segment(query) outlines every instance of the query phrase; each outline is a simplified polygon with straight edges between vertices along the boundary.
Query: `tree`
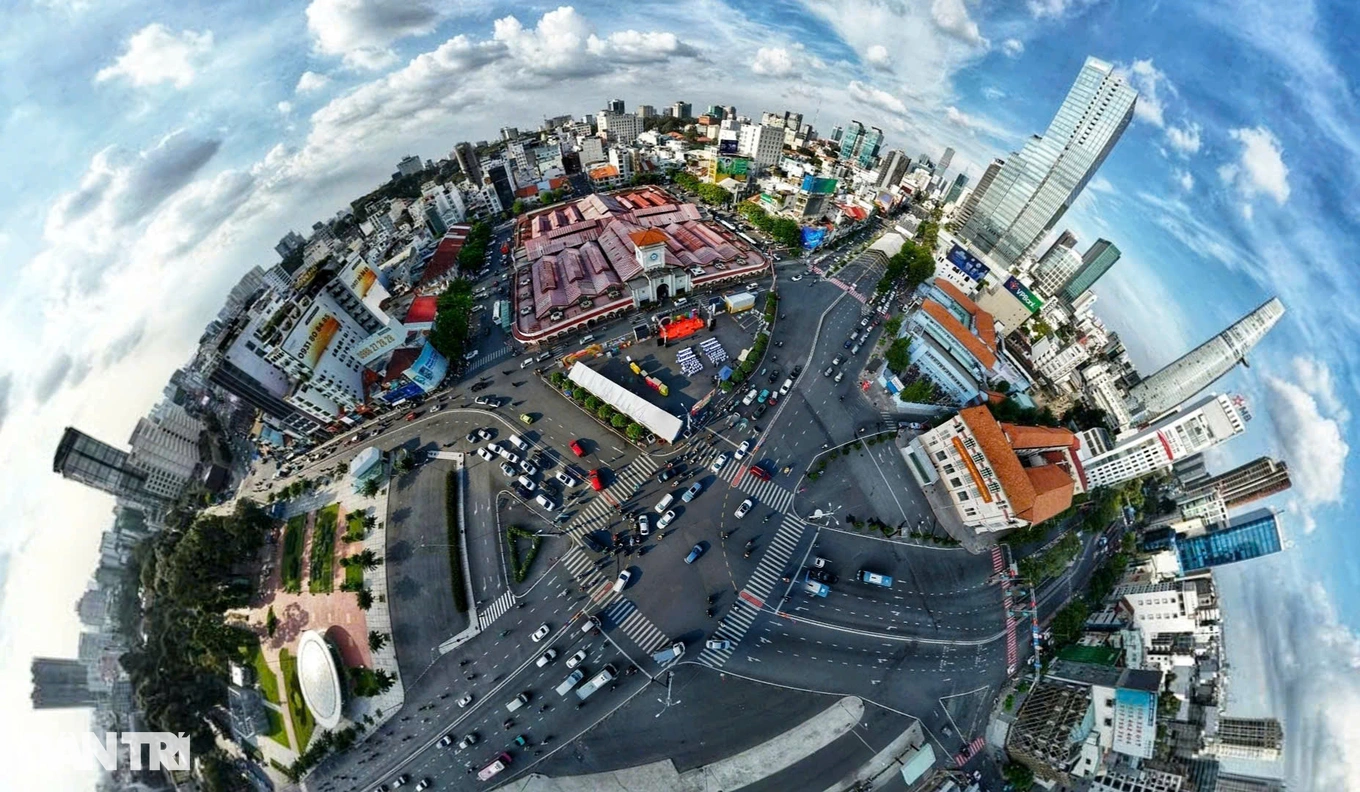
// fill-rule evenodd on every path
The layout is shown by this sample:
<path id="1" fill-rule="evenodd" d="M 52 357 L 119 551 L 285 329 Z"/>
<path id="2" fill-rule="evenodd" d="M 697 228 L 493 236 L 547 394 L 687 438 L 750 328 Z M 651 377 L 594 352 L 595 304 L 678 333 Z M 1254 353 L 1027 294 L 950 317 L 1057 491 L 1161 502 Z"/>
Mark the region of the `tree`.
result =
<path id="1" fill-rule="evenodd" d="M 613 408 L 606 404 L 599 407 L 596 411 L 596 416 L 602 420 L 610 421 L 614 415 L 614 411 Z"/>
<path id="2" fill-rule="evenodd" d="M 266 617 L 266 631 L 268 636 L 272 638 L 275 634 L 278 624 L 278 619 L 272 605 L 268 609 Z"/>
<path id="3" fill-rule="evenodd" d="M 911 364 L 910 355 L 910 350 L 912 342 L 908 336 L 894 340 L 885 353 L 885 359 L 890 369 L 899 374 L 906 371 Z"/>
<path id="4" fill-rule="evenodd" d="M 1026 792 L 1032 788 L 1034 781 L 1034 773 L 1028 766 L 1018 763 L 1007 763 L 1002 769 L 1003 777 L 1019 792 Z"/>
<path id="5" fill-rule="evenodd" d="M 705 183 L 698 186 L 697 193 L 702 202 L 712 205 L 721 205 L 731 200 L 731 195 L 724 189 L 718 185 Z"/>
<path id="6" fill-rule="evenodd" d="M 368 643 L 371 651 L 376 653 L 389 642 L 391 637 L 389 633 L 374 631 L 370 631 L 368 635 Z"/>
<path id="7" fill-rule="evenodd" d="M 599 398 L 593 395 L 590 395 L 585 398 L 585 407 L 592 412 L 598 409 L 603 403 Z"/>
<path id="8" fill-rule="evenodd" d="M 356 598 L 358 606 L 365 611 L 369 610 L 373 604 L 374 600 L 371 590 L 364 588 L 357 592 Z"/>
<path id="9" fill-rule="evenodd" d="M 645 432 L 645 428 L 636 422 L 630 422 L 625 429 L 625 436 L 631 441 L 636 442 L 640 441 Z"/>
<path id="10" fill-rule="evenodd" d="M 611 426 L 616 429 L 622 430 L 625 429 L 629 422 L 627 416 L 620 414 L 615 414 L 610 420 Z"/>
<path id="11" fill-rule="evenodd" d="M 511 213 L 516 216 L 520 215 L 524 212 L 526 207 L 524 201 L 517 198 L 512 204 L 511 209 Z"/>
<path id="12" fill-rule="evenodd" d="M 882 334 L 886 337 L 895 337 L 900 329 L 903 321 L 901 316 L 894 316 L 884 321 L 883 326 L 884 330 Z"/>
<path id="13" fill-rule="evenodd" d="M 357 559 L 363 566 L 367 570 L 374 570 L 381 563 L 382 559 L 376 556 L 375 552 L 371 549 L 365 549 L 357 555 Z"/>
<path id="14" fill-rule="evenodd" d="M 920 404 L 930 403 L 935 397 L 936 393 L 934 385 L 926 379 L 919 379 L 905 385 L 899 396 L 901 401 Z"/>

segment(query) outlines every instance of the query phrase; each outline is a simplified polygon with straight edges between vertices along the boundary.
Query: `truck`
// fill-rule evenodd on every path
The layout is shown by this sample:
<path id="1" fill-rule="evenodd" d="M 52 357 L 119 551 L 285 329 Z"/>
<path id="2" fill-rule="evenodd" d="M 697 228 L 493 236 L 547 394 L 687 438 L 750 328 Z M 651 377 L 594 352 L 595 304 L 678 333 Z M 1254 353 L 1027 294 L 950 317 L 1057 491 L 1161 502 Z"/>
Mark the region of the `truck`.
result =
<path id="1" fill-rule="evenodd" d="M 556 691 L 559 696 L 565 697 L 584 677 L 584 671 L 579 667 L 565 678 L 563 682 L 557 686 Z"/>
<path id="2" fill-rule="evenodd" d="M 893 584 L 893 579 L 889 576 L 876 573 L 862 569 L 856 573 L 855 579 L 860 582 L 868 584 L 880 586 L 886 588 L 891 588 Z"/>
<path id="3" fill-rule="evenodd" d="M 725 296 L 723 299 L 728 313 L 733 314 L 748 310 L 754 307 L 755 303 L 755 296 L 747 292 Z"/>
<path id="4" fill-rule="evenodd" d="M 612 665 L 607 665 L 599 673 L 586 683 L 577 688 L 575 692 L 578 698 L 583 701 L 603 686 L 616 678 L 616 671 Z"/>
<path id="5" fill-rule="evenodd" d="M 803 585 L 804 592 L 811 596 L 827 597 L 829 592 L 829 587 L 818 581 L 812 580 L 805 570 L 800 581 Z"/>
<path id="6" fill-rule="evenodd" d="M 664 665 L 678 659 L 684 654 L 685 646 L 684 642 L 676 642 L 669 647 L 657 652 L 652 655 L 654 661 L 660 665 Z"/>

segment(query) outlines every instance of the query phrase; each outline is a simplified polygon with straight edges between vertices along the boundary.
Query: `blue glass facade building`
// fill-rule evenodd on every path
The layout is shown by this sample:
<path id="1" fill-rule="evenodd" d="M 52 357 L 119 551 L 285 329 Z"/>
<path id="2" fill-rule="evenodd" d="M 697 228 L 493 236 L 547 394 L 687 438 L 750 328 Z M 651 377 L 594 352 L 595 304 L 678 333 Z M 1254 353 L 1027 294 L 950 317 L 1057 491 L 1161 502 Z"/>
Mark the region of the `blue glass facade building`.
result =
<path id="1" fill-rule="evenodd" d="M 1182 572 L 1186 573 L 1252 559 L 1283 550 L 1277 515 L 1269 509 L 1259 509 L 1232 520 L 1226 528 L 1191 537 L 1178 539 L 1175 545 Z"/>

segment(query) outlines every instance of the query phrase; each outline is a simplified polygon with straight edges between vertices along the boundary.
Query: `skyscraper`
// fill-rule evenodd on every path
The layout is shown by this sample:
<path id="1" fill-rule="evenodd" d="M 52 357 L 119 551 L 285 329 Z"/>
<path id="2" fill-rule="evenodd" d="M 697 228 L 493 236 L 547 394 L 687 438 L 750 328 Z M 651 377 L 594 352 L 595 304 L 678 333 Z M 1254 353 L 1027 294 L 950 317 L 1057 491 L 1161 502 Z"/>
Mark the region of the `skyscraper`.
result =
<path id="1" fill-rule="evenodd" d="M 89 686 L 89 673 L 86 666 L 78 660 L 36 657 L 31 664 L 33 682 L 32 701 L 35 709 L 90 707 L 97 702 Z"/>
<path id="2" fill-rule="evenodd" d="M 1254 501 L 1288 489 L 1291 485 L 1287 464 L 1264 456 L 1222 474 L 1196 482 L 1193 488 L 1187 492 L 1187 496 L 1216 491 L 1222 498 L 1227 509 L 1235 509 Z"/>
<path id="3" fill-rule="evenodd" d="M 1226 773 L 1220 773 L 1215 787 L 1208 792 L 1285 792 L 1285 784 L 1279 780 L 1245 776 Z"/>
<path id="4" fill-rule="evenodd" d="M 613 99 L 608 102 L 607 109 L 610 113 L 621 114 L 625 112 L 625 102 L 621 99 Z"/>
<path id="5" fill-rule="evenodd" d="M 1283 543 L 1277 516 L 1270 509 L 1258 509 L 1231 521 L 1226 528 L 1177 540 L 1175 546 L 1182 573 L 1187 574 L 1195 571 L 1253 559 L 1282 551 Z M 1240 754 L 1226 753 L 1219 756 L 1239 756 Z"/>
<path id="6" fill-rule="evenodd" d="M 1168 469 L 1178 460 L 1220 444 L 1244 431 L 1250 416 L 1242 397 L 1212 394 L 1172 414 L 1106 450 L 1083 461 L 1088 489 L 1100 486 L 1109 486 L 1153 472 Z"/>
<path id="7" fill-rule="evenodd" d="M 1008 266 L 1022 258 L 1053 228 L 1102 164 L 1132 118 L 1137 93 L 1109 63 L 1089 57 L 1043 136 L 1032 136 L 1021 151 L 1010 156 L 961 234 L 980 250 Z"/>
<path id="8" fill-rule="evenodd" d="M 956 176 L 953 182 L 945 197 L 944 203 L 951 203 L 956 201 L 967 184 L 968 178 L 966 174 L 961 173 Z"/>
<path id="9" fill-rule="evenodd" d="M 948 169 L 952 161 L 955 151 L 952 147 L 946 147 L 942 155 L 934 167 L 933 175 L 942 176 Z"/>
<path id="10" fill-rule="evenodd" d="M 1121 256 L 1121 250 L 1106 239 L 1098 239 L 1082 256 L 1080 267 L 1074 272 L 1060 290 L 1062 298 L 1069 302 L 1073 302 L 1084 292 L 1090 289 L 1096 281 L 1111 269 Z"/>
<path id="11" fill-rule="evenodd" d="M 459 167 L 469 181 L 475 185 L 482 185 L 482 173 L 479 160 L 471 143 L 461 142 L 454 147 L 453 153 Z"/>
<path id="12" fill-rule="evenodd" d="M 1082 265 L 1082 256 L 1076 252 L 1077 237 L 1065 229 L 1059 237 L 1039 259 L 1034 272 L 1036 291 L 1046 299 L 1055 294 Z"/>
<path id="13" fill-rule="evenodd" d="M 54 455 L 53 470 L 66 478 L 146 508 L 158 509 L 168 504 L 165 498 L 150 491 L 147 487 L 147 473 L 131 464 L 129 453 L 94 438 L 72 427 L 67 427 Z"/>
<path id="14" fill-rule="evenodd" d="M 877 127 L 870 127 L 858 144 L 856 151 L 856 158 L 858 165 L 862 168 L 871 168 L 878 155 L 883 138 L 883 131 Z"/>
<path id="15" fill-rule="evenodd" d="M 692 118 L 692 104 L 684 101 L 677 101 L 671 106 L 670 111 L 671 116 L 678 119 Z"/>
<path id="16" fill-rule="evenodd" d="M 841 142 L 844 134 L 844 129 L 839 125 L 837 125 L 832 128 L 830 139 L 834 142 Z"/>
<path id="17" fill-rule="evenodd" d="M 843 160 L 847 160 L 853 157 L 866 132 L 865 128 L 858 120 L 852 120 L 840 139 L 839 157 Z"/>
<path id="18" fill-rule="evenodd" d="M 1261 340 L 1286 312 L 1278 298 L 1272 298 L 1222 332 L 1158 371 L 1147 377 L 1130 389 L 1128 400 L 1132 412 L 1137 413 L 1142 409 L 1150 417 L 1161 415 L 1194 396 L 1232 369 Z"/>
<path id="19" fill-rule="evenodd" d="M 957 214 L 955 221 L 961 227 L 966 226 L 969 220 L 973 217 L 982 198 L 986 195 L 1005 162 L 1002 158 L 995 158 L 986 169 L 982 177 Z"/>
<path id="20" fill-rule="evenodd" d="M 1249 718 L 1221 717 L 1216 732 L 1207 751 L 1220 758 L 1234 758 L 1258 761 L 1276 761 L 1280 758 L 1283 742 L 1283 730 L 1279 721 L 1273 718 Z"/>
<path id="21" fill-rule="evenodd" d="M 900 150 L 894 149 L 888 153 L 887 157 L 879 169 L 879 177 L 875 186 L 880 189 L 885 189 L 897 184 L 910 166 L 910 159 Z"/>

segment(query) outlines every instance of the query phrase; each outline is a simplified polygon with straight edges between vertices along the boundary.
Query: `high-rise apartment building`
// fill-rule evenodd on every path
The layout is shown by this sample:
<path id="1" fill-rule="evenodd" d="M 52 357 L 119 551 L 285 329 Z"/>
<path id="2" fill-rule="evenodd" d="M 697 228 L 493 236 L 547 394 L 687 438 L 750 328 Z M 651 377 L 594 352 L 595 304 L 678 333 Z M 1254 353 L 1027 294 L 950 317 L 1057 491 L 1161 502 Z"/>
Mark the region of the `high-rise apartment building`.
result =
<path id="1" fill-rule="evenodd" d="M 1141 410 L 1149 417 L 1159 416 L 1196 395 L 1244 360 L 1247 354 L 1283 316 L 1285 308 L 1278 298 L 1272 298 L 1222 332 L 1146 378 L 1130 389 L 1128 399 L 1131 410 L 1136 413 Z"/>
<path id="2" fill-rule="evenodd" d="M 1253 559 L 1278 552 L 1284 548 L 1277 515 L 1269 509 L 1259 509 L 1231 520 L 1226 528 L 1184 538 L 1178 538 L 1175 545 L 1182 573 L 1186 574 L 1196 571 Z"/>
<path id="3" fill-rule="evenodd" d="M 879 168 L 879 176 L 875 184 L 878 189 L 886 189 L 899 183 L 911 164 L 910 158 L 900 150 L 896 149 L 890 151 Z"/>
<path id="4" fill-rule="evenodd" d="M 502 210 L 507 210 L 514 204 L 516 187 L 512 171 L 509 165 L 503 160 L 496 160 L 487 164 L 485 171 L 488 179 Z"/>
<path id="5" fill-rule="evenodd" d="M 506 142 L 513 140 L 519 137 L 519 131 L 517 128 L 508 126 L 500 128 L 499 133 L 501 141 Z"/>
<path id="6" fill-rule="evenodd" d="M 1076 250 L 1077 238 L 1069 230 L 1064 230 L 1059 237 L 1038 260 L 1034 271 L 1035 289 L 1041 297 L 1047 299 L 1054 295 L 1082 266 L 1082 257 Z"/>
<path id="7" fill-rule="evenodd" d="M 643 131 L 644 124 L 642 119 L 636 115 L 605 110 L 597 114 L 597 129 L 599 133 L 607 135 L 609 140 L 623 144 L 632 143 Z"/>
<path id="8" fill-rule="evenodd" d="M 678 101 L 673 103 L 670 109 L 670 113 L 673 118 L 681 119 L 692 118 L 693 114 L 692 104 L 684 101 Z"/>
<path id="9" fill-rule="evenodd" d="M 1117 246 L 1105 239 L 1099 239 L 1082 255 L 1080 266 L 1061 287 L 1061 297 L 1070 303 L 1074 301 L 1083 293 L 1090 289 L 1096 281 L 1111 269 L 1121 256 L 1121 252 Z"/>
<path id="10" fill-rule="evenodd" d="M 1236 509 L 1254 501 L 1289 489 L 1291 485 L 1287 463 L 1263 456 L 1222 474 L 1198 481 L 1191 490 L 1187 492 L 1187 496 L 1213 491 L 1222 498 L 1227 509 Z"/>
<path id="11" fill-rule="evenodd" d="M 636 115 L 643 119 L 651 118 L 656 116 L 655 106 L 643 104 L 645 105 L 639 105 L 636 110 Z"/>
<path id="12" fill-rule="evenodd" d="M 1279 720 L 1272 718 L 1242 718 L 1225 716 L 1219 719 L 1217 729 L 1207 747 L 1208 752 L 1220 758 L 1231 758 L 1258 761 L 1275 761 L 1280 758 L 1283 746 L 1283 730 Z"/>
<path id="13" fill-rule="evenodd" d="M 955 151 L 952 147 L 946 147 L 938 162 L 935 165 L 933 169 L 933 175 L 943 177 L 943 175 L 948 169 L 952 161 Z"/>
<path id="14" fill-rule="evenodd" d="M 89 685 L 89 672 L 85 664 L 73 659 L 35 657 L 31 665 L 33 684 L 32 699 L 34 709 L 93 707 L 96 703 L 96 698 Z"/>
<path id="15" fill-rule="evenodd" d="M 834 125 L 831 131 L 830 137 L 830 141 L 838 143 L 842 141 L 844 135 L 844 131 L 843 127 L 839 125 Z"/>
<path id="16" fill-rule="evenodd" d="M 96 439 L 72 427 L 67 427 L 54 455 L 53 470 L 66 478 L 114 496 L 122 501 L 153 511 L 161 509 L 168 505 L 170 498 L 148 487 L 148 471 L 133 464 L 130 453 Z"/>
<path id="17" fill-rule="evenodd" d="M 1285 784 L 1281 780 L 1246 776 L 1228 773 L 1220 773 L 1215 787 L 1209 792 L 1285 792 Z"/>
<path id="18" fill-rule="evenodd" d="M 281 258 L 286 258 L 292 253 L 305 245 L 306 239 L 295 231 L 291 230 L 276 244 L 275 249 Z"/>
<path id="19" fill-rule="evenodd" d="M 741 155 L 749 157 L 761 168 L 767 168 L 777 163 L 782 152 L 785 129 L 777 126 L 757 125 L 742 125 L 737 135 L 738 143 L 738 151 Z"/>
<path id="20" fill-rule="evenodd" d="M 955 220 L 960 227 L 966 226 L 969 220 L 975 215 L 977 207 L 981 200 L 989 190 L 995 179 L 1005 163 L 1004 159 L 996 158 L 986 168 L 982 177 L 956 215 Z"/>
<path id="21" fill-rule="evenodd" d="M 625 102 L 621 99 L 611 99 L 607 105 L 607 110 L 612 113 L 617 114 L 623 114 L 625 111 Z"/>
<path id="22" fill-rule="evenodd" d="M 840 140 L 839 158 L 843 160 L 854 160 L 860 167 L 865 168 L 871 167 L 878 153 L 883 137 L 882 130 L 876 127 L 867 128 L 857 120 L 852 120 Z"/>
<path id="23" fill-rule="evenodd" d="M 413 155 L 408 155 L 399 161 L 397 168 L 397 173 L 401 176 L 409 176 L 417 174 L 424 170 L 424 165 L 419 156 Z"/>
<path id="24" fill-rule="evenodd" d="M 1088 487 L 1109 486 L 1154 472 L 1169 469 L 1175 461 L 1220 444 L 1244 431 L 1251 416 L 1241 396 L 1211 394 L 1195 403 L 1166 417 L 1133 436 L 1124 439 L 1107 451 L 1084 460 Z"/>
<path id="25" fill-rule="evenodd" d="M 1137 93 L 1110 63 L 1088 57 L 1076 80 L 1044 135 L 1031 137 L 1022 150 L 1010 156 L 960 234 L 1006 267 L 1018 262 L 1055 226 L 1101 165 L 1132 119 Z"/>
<path id="26" fill-rule="evenodd" d="M 454 148 L 453 155 L 460 169 L 469 181 L 474 185 L 480 186 L 483 180 L 483 176 L 478 157 L 472 144 L 468 142 L 460 142 Z"/>

